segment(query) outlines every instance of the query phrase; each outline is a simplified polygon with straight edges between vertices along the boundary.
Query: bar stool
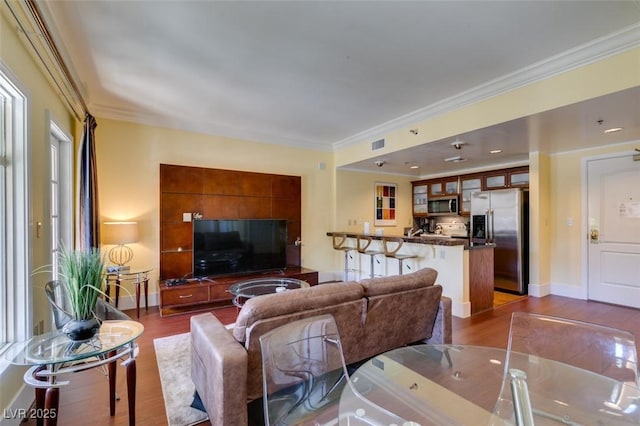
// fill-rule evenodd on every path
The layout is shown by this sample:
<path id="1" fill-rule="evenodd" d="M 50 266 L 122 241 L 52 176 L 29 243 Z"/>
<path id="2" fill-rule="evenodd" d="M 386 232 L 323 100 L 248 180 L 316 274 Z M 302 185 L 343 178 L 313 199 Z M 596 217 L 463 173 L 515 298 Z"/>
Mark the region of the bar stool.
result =
<path id="1" fill-rule="evenodd" d="M 413 258 L 417 258 L 417 255 L 409 254 L 399 254 L 397 253 L 403 245 L 403 239 L 398 237 L 384 237 L 383 240 L 383 248 L 385 257 L 388 258 L 397 259 L 399 267 L 399 275 L 403 275 L 403 261 L 407 259 Z M 396 244 L 395 248 L 392 248 L 394 244 Z"/>
<path id="2" fill-rule="evenodd" d="M 356 247 L 349 246 L 346 244 L 347 238 L 346 234 L 335 233 L 332 235 L 333 239 L 333 248 L 344 252 L 345 259 L 344 274 L 344 281 L 348 281 L 348 275 L 349 271 L 355 271 L 355 269 L 349 269 L 348 265 L 348 261 L 351 256 L 350 253 L 352 251 L 357 251 Z"/>
<path id="3" fill-rule="evenodd" d="M 372 241 L 372 238 L 368 236 L 357 236 L 357 250 L 360 254 L 365 255 L 370 255 L 370 278 L 374 278 L 374 259 L 376 255 L 380 255 L 384 253 L 383 251 L 375 250 L 367 250 Z"/>

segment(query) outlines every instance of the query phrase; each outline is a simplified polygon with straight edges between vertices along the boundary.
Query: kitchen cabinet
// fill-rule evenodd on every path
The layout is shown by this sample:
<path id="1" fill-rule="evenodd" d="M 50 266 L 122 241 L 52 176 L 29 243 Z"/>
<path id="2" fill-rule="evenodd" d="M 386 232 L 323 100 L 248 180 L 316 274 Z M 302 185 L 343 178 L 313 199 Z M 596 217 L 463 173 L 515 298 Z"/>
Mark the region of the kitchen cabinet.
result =
<path id="1" fill-rule="evenodd" d="M 426 184 L 413 183 L 413 216 L 426 216 L 428 211 L 427 210 L 427 194 L 428 188 Z"/>
<path id="2" fill-rule="evenodd" d="M 459 181 L 458 176 L 450 177 L 432 180 L 427 181 L 428 191 L 428 195 L 434 197 L 448 195 L 454 195 L 459 193 L 458 186 Z"/>
<path id="3" fill-rule="evenodd" d="M 489 190 L 509 188 L 520 187 L 528 187 L 529 183 L 529 170 L 528 166 L 515 168 L 498 170 L 484 173 L 483 176 L 483 190 Z"/>
<path id="4" fill-rule="evenodd" d="M 460 195 L 460 215 L 469 216 L 471 207 L 471 193 L 478 191 L 511 188 L 529 188 L 529 166 L 518 167 L 454 176 L 412 182 L 413 196 L 413 216 L 418 217 L 427 217 L 427 200 L 432 197 L 440 197 L 450 195 Z"/>
<path id="5" fill-rule="evenodd" d="M 482 189 L 483 176 L 480 174 L 474 174 L 470 175 L 466 175 L 460 176 L 461 190 L 461 194 L 460 215 L 466 215 L 470 214 L 471 208 L 471 194 L 477 191 L 481 191 Z"/>

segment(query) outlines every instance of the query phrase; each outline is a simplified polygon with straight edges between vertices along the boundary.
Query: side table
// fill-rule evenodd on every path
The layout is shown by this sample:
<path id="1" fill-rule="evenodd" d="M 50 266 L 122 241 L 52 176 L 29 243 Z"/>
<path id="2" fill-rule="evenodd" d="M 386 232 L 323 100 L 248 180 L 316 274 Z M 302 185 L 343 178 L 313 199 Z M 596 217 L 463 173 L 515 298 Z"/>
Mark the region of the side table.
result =
<path id="1" fill-rule="evenodd" d="M 271 294 L 289 290 L 304 288 L 310 286 L 307 282 L 299 279 L 291 278 L 267 277 L 243 281 L 232 285 L 228 290 L 235 297 L 231 300 L 236 307 L 241 308 L 246 300 L 260 295 Z"/>
<path id="2" fill-rule="evenodd" d="M 148 310 L 148 288 L 149 274 L 153 269 L 145 269 L 143 270 L 128 270 L 112 272 L 108 272 L 106 276 L 106 290 L 105 292 L 108 300 L 110 296 L 111 283 L 115 282 L 115 305 L 118 309 L 120 289 L 121 284 L 125 281 L 129 281 L 133 283 L 135 287 L 136 307 L 136 318 L 139 318 L 140 304 L 140 285 L 142 284 L 144 288 L 145 306 L 145 310 Z"/>
<path id="3" fill-rule="evenodd" d="M 59 380 L 60 375 L 86 370 L 107 364 L 108 371 L 110 404 L 110 415 L 115 416 L 116 360 L 127 357 L 121 364 L 126 367 L 129 419 L 129 426 L 135 426 L 136 365 L 137 345 L 135 341 L 142 333 L 144 329 L 143 325 L 134 321 L 108 321 L 103 322 L 98 333 L 92 338 L 82 342 L 72 341 L 60 330 L 36 336 L 25 342 L 10 349 L 4 356 L 12 364 L 32 367 L 23 375 L 25 383 L 35 388 L 37 425 L 55 426 L 58 420 L 59 388 L 69 384 L 69 380 L 63 381 Z"/>

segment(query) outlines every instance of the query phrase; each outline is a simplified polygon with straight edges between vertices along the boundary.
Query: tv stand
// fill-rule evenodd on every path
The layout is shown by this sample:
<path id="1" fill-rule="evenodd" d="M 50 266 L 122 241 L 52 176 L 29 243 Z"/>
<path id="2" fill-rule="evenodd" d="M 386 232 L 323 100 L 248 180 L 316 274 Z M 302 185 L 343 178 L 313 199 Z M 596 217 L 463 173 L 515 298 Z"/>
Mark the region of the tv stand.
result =
<path id="1" fill-rule="evenodd" d="M 312 285 L 318 284 L 318 272 L 307 268 L 294 266 L 278 271 L 269 271 L 251 274 L 230 276 L 202 277 L 198 279 L 175 280 L 171 279 L 164 280 L 159 283 L 160 299 L 160 315 L 164 316 L 194 312 L 224 307 L 233 306 L 232 300 L 233 296 L 227 289 L 232 285 L 241 281 L 272 276 L 294 278 L 305 281 Z"/>

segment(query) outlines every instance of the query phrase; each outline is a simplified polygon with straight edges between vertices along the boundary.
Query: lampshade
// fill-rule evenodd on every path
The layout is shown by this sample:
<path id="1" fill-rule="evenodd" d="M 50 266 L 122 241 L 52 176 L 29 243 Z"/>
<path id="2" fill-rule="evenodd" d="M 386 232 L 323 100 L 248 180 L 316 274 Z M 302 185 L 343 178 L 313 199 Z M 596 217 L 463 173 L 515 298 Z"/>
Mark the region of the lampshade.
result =
<path id="1" fill-rule="evenodd" d="M 102 244 L 117 245 L 109 251 L 108 258 L 113 264 L 118 265 L 120 270 L 129 268 L 125 265 L 131 261 L 133 257 L 133 250 L 124 244 L 134 243 L 138 241 L 138 231 L 137 222 L 104 222 L 102 232 Z"/>
<path id="2" fill-rule="evenodd" d="M 104 222 L 102 232 L 102 243 L 110 245 L 120 245 L 134 243 L 138 241 L 138 226 L 137 222 Z"/>

